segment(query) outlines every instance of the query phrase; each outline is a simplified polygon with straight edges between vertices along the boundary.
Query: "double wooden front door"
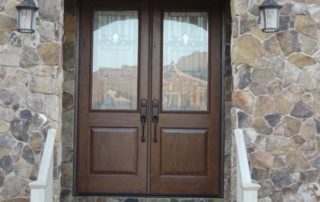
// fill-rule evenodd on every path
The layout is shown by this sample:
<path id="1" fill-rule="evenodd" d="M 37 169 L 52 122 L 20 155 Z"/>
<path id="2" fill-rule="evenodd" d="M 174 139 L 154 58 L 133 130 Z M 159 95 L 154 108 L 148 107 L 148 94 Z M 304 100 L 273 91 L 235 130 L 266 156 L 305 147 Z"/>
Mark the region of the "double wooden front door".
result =
<path id="1" fill-rule="evenodd" d="M 118 194 L 141 195 L 220 196 L 222 191 L 221 183 L 223 178 L 222 168 L 221 113 L 221 75 L 220 71 L 221 55 L 221 8 L 219 1 L 207 0 L 164 0 L 160 1 L 142 0 L 83 0 L 80 9 L 80 41 L 79 46 L 80 54 L 78 100 L 78 111 L 76 187 L 76 194 Z"/>

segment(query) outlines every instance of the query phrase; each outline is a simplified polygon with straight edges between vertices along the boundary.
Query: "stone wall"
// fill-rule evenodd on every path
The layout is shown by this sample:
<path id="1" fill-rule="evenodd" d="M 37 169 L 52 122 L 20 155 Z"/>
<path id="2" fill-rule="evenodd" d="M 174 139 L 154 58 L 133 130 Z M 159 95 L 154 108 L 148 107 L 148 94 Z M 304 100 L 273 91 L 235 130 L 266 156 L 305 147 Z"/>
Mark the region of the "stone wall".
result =
<path id="1" fill-rule="evenodd" d="M 273 34 L 261 33 L 257 24 L 258 18 L 258 7 L 263 0 L 233 0 L 232 5 L 233 28 L 232 37 L 232 60 L 234 84 L 233 97 L 233 108 L 232 113 L 233 127 L 243 128 L 245 132 L 247 148 L 249 154 L 252 177 L 262 186 L 258 193 L 262 201 L 320 201 L 320 180 L 319 176 L 320 160 L 320 54 L 319 46 L 320 34 L 320 0 L 278 0 L 283 6 L 280 19 L 281 32 Z"/>
<path id="2" fill-rule="evenodd" d="M 55 197 L 58 201 L 60 190 L 61 132 L 62 90 L 63 75 L 62 68 L 62 35 L 63 5 L 61 0 L 39 0 L 39 5 L 40 9 L 37 18 L 37 31 L 33 34 L 22 34 L 15 31 L 16 27 L 16 6 L 23 1 L 9 0 L 0 0 L 0 201 L 11 201 L 22 198 L 21 201 L 28 201 L 30 191 L 28 185 L 29 182 L 36 179 L 38 173 L 39 165 L 48 128 L 56 128 L 58 132 L 57 136 L 55 152 L 54 176 L 55 182 Z"/>

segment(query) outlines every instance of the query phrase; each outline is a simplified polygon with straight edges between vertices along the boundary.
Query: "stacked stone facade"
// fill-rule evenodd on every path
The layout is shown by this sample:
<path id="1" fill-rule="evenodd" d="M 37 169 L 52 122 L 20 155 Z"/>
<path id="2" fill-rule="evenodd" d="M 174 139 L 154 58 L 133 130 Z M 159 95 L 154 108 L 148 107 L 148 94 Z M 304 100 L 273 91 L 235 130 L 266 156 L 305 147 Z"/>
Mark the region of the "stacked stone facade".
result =
<path id="1" fill-rule="evenodd" d="M 0 0 L 0 201 L 26 201 L 30 194 L 28 183 L 37 178 L 41 156 L 48 129 L 53 128 L 57 129 L 57 135 L 55 151 L 54 179 L 55 197 L 58 201 L 60 190 L 61 132 L 61 114 L 62 86 L 63 78 L 62 65 L 63 5 L 61 1 L 42 0 L 38 2 L 40 8 L 39 11 L 36 24 L 37 30 L 34 34 L 21 34 L 16 31 L 16 6 L 22 1 L 10 0 Z"/>
<path id="2" fill-rule="evenodd" d="M 245 132 L 247 148 L 249 155 L 252 178 L 262 186 L 259 192 L 260 201 L 272 201 L 276 202 L 285 201 L 320 201 L 320 180 L 319 176 L 320 166 L 320 78 L 320 52 L 319 48 L 320 32 L 320 2 L 316 0 L 282 0 L 278 2 L 283 5 L 280 18 L 280 33 L 266 34 L 261 32 L 257 24 L 258 18 L 258 6 L 262 1 L 233 0 L 232 5 L 233 28 L 232 39 L 232 61 L 234 82 L 232 120 L 234 128 L 243 128 Z"/>
<path id="3" fill-rule="evenodd" d="M 224 201 L 235 201 L 235 170 L 236 162 L 232 140 L 232 128 L 244 128 L 252 178 L 263 187 L 259 191 L 260 201 L 320 201 L 320 53 L 320 0 L 278 0 L 282 7 L 280 21 L 280 32 L 271 34 L 261 33 L 258 24 L 258 7 L 263 0 L 231 0 L 231 10 L 227 5 L 225 11 L 223 50 L 225 54 L 224 76 L 225 84 L 225 179 L 224 183 L 225 191 Z M 22 0 L 0 0 L 0 201 L 28 201 L 29 191 L 28 183 L 36 178 L 48 128 L 56 128 L 58 132 L 55 149 L 55 165 L 54 172 L 56 201 L 157 201 L 161 202 L 196 201 L 213 201 L 206 199 L 167 199 L 80 197 L 72 197 L 74 140 L 75 94 L 75 85 L 77 76 L 77 29 L 78 23 L 77 10 L 78 4 L 76 0 L 38 0 L 39 10 L 37 18 L 37 31 L 33 34 L 23 34 L 16 32 L 16 7 Z"/>

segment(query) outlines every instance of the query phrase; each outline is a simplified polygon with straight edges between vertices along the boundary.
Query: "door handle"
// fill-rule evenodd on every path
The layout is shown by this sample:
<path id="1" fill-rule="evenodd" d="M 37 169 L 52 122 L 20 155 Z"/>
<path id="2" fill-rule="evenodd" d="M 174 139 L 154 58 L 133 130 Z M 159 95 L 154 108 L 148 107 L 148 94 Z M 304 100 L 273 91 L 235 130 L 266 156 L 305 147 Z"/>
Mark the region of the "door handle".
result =
<path id="1" fill-rule="evenodd" d="M 140 110 L 140 120 L 142 128 L 142 131 L 141 142 L 145 142 L 145 126 L 147 119 L 147 100 L 145 99 L 141 99 L 140 104 L 141 109 Z"/>
<path id="2" fill-rule="evenodd" d="M 155 142 L 159 141 L 157 139 L 157 124 L 159 120 L 159 100 L 157 99 L 153 99 L 152 104 L 152 122 L 154 126 L 154 133 L 153 142 L 157 143 Z"/>

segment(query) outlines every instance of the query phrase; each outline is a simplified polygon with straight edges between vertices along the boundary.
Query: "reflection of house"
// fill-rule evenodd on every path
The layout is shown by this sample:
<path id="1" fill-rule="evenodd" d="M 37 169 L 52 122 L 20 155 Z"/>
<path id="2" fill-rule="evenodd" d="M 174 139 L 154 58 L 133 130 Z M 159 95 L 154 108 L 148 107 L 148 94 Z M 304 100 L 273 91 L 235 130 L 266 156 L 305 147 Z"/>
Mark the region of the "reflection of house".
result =
<path id="1" fill-rule="evenodd" d="M 93 108 L 97 108 L 116 109 L 120 107 L 123 108 L 130 108 L 134 107 L 136 102 L 137 82 L 137 78 L 136 67 L 124 67 L 120 68 L 101 68 L 93 73 L 92 99 L 92 104 Z"/>
<path id="2" fill-rule="evenodd" d="M 181 58 L 177 64 L 173 64 L 173 63 L 168 66 L 164 67 L 163 96 L 164 108 L 174 110 L 207 110 L 207 84 L 208 72 L 207 53 L 194 52 L 191 55 Z"/>

